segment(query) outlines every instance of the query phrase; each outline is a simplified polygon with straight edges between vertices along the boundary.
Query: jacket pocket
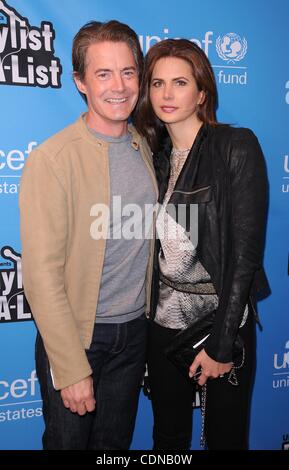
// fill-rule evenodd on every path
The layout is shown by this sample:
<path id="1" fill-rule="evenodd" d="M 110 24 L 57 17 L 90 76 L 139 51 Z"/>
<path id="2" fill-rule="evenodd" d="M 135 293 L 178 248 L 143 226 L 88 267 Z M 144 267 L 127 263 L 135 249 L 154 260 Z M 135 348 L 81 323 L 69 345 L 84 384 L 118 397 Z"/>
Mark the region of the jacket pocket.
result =
<path id="1" fill-rule="evenodd" d="M 174 190 L 172 194 L 170 202 L 174 204 L 191 204 L 206 203 L 211 201 L 212 197 L 212 189 L 211 185 L 207 185 L 207 186 L 196 188 L 190 191 Z"/>

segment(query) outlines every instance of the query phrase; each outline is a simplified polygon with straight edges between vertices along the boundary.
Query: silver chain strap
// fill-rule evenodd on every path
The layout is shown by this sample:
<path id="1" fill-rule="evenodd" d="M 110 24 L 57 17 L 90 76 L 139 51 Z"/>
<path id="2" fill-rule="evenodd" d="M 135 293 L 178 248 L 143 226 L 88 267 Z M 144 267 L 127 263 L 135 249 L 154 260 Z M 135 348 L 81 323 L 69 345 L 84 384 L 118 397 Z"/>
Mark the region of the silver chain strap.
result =
<path id="1" fill-rule="evenodd" d="M 206 411 L 207 389 L 207 384 L 205 383 L 201 388 L 200 392 L 201 402 L 201 431 L 200 444 L 202 448 L 205 448 L 206 443 L 205 434 L 205 417 Z M 237 386 L 238 384 L 238 380 L 236 374 L 236 370 L 240 369 L 244 364 L 245 360 L 245 348 L 243 347 L 241 363 L 238 366 L 234 365 L 233 366 L 229 373 L 228 380 L 228 382 L 232 385 Z"/>
<path id="2" fill-rule="evenodd" d="M 201 400 L 201 431 L 200 444 L 202 448 L 204 448 L 206 444 L 205 433 L 205 415 L 206 409 L 207 389 L 207 384 L 205 383 L 201 388 L 200 392 Z"/>
<path id="3" fill-rule="evenodd" d="M 236 374 L 236 370 L 240 369 L 244 364 L 245 360 L 245 349 L 243 346 L 242 354 L 242 358 L 241 362 L 238 366 L 234 365 L 233 366 L 229 374 L 228 381 L 231 384 L 235 386 L 239 385 L 238 384 L 238 380 Z"/>

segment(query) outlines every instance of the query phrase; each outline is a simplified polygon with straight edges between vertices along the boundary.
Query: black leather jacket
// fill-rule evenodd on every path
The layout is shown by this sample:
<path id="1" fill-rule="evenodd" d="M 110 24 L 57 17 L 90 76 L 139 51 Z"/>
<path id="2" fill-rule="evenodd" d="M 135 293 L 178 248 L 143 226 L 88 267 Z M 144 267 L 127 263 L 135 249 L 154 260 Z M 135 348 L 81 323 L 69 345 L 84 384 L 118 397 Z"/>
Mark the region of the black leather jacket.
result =
<path id="1" fill-rule="evenodd" d="M 200 261 L 209 274 L 219 297 L 219 303 L 212 332 L 207 342 L 205 349 L 209 356 L 219 362 L 228 362 L 232 360 L 232 351 L 246 304 L 249 299 L 268 286 L 265 274 L 262 268 L 262 259 L 267 208 L 267 180 L 265 163 L 261 148 L 253 132 L 248 129 L 225 126 L 212 127 L 206 124 L 201 127 L 178 179 L 169 203 L 174 205 L 183 204 L 198 204 L 198 240 L 197 251 Z M 167 138 L 162 149 L 154 158 L 155 167 L 160 191 L 159 203 L 162 202 L 167 189 L 170 171 L 171 140 Z M 158 256 L 160 244 L 157 239 L 155 252 L 151 302 L 151 317 L 154 317 L 158 299 Z M 190 220 L 186 217 L 186 228 L 188 231 Z"/>

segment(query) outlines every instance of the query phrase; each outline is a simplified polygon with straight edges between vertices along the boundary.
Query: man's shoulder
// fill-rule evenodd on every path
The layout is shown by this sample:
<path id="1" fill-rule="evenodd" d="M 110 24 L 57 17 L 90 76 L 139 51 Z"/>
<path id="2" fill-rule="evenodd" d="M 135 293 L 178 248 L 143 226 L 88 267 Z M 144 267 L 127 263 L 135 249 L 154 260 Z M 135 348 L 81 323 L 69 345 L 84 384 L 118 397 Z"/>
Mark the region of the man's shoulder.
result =
<path id="1" fill-rule="evenodd" d="M 38 151 L 45 155 L 50 159 L 54 159 L 64 150 L 68 147 L 75 144 L 77 141 L 82 139 L 79 118 L 78 120 L 59 131 L 51 136 L 39 145 L 36 149 Z"/>

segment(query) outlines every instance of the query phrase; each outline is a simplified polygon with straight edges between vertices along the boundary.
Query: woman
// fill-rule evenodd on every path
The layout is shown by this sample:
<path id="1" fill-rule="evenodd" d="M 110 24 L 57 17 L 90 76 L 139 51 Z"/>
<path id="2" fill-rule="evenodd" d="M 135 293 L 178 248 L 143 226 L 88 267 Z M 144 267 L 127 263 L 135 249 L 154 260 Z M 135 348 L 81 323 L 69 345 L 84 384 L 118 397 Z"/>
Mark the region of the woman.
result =
<path id="1" fill-rule="evenodd" d="M 249 407 L 255 360 L 255 314 L 252 301 L 253 294 L 262 287 L 266 279 L 261 270 L 264 229 L 266 216 L 267 182 L 264 159 L 257 139 L 250 129 L 239 129 L 217 123 L 216 114 L 217 94 L 213 71 L 205 54 L 196 44 L 184 39 L 168 39 L 154 45 L 147 54 L 139 104 L 136 114 L 136 123 L 139 130 L 147 139 L 154 153 L 154 161 L 159 187 L 161 208 L 157 221 L 158 240 L 156 245 L 150 308 L 151 321 L 148 360 L 149 379 L 154 417 L 154 450 L 186 450 L 190 448 L 192 431 L 192 400 L 196 382 L 203 389 L 204 427 L 206 442 L 209 449 L 246 449 L 248 445 L 248 429 Z M 213 320 L 211 334 L 192 364 L 186 378 L 167 358 L 165 350 L 177 333 L 187 328 L 197 320 L 209 315 Z M 242 361 L 237 368 L 233 361 L 234 346 L 237 338 L 241 337 L 244 345 Z"/>

